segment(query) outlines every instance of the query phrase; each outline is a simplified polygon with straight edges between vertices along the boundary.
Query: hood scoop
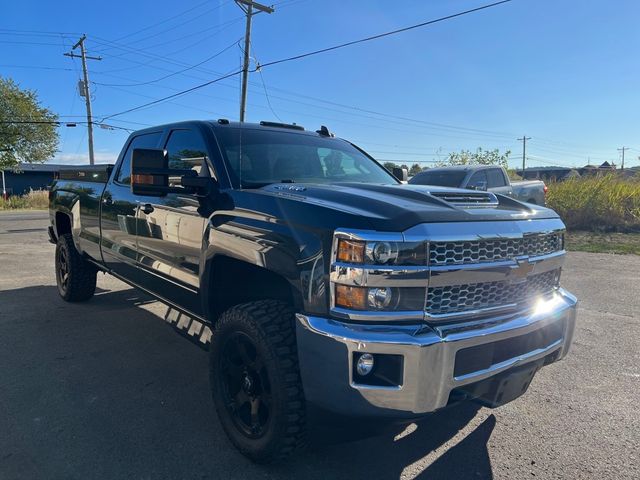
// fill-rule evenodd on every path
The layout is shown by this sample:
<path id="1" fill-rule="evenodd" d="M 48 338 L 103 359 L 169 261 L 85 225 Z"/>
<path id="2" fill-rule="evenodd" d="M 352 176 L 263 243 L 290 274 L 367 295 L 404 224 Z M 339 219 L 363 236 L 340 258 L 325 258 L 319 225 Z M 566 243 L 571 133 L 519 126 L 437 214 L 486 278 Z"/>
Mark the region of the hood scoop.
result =
<path id="1" fill-rule="evenodd" d="M 430 195 L 450 204 L 461 207 L 474 207 L 479 208 L 496 207 L 500 204 L 495 194 L 488 192 L 483 192 L 471 191 L 467 192 L 455 191 L 441 191 L 435 192 L 431 191 Z"/>

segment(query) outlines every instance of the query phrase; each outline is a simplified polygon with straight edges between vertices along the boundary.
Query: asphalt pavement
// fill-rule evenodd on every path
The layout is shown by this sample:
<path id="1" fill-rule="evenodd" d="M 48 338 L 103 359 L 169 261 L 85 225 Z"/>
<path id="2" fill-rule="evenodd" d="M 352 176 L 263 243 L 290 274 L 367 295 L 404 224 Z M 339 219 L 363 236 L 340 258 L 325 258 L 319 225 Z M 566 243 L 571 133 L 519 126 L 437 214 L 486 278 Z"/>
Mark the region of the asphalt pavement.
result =
<path id="1" fill-rule="evenodd" d="M 579 297 L 580 302 L 574 347 L 566 360 L 543 368 L 524 397 L 495 410 L 464 404 L 408 426 L 387 427 L 381 435 L 365 437 L 358 425 L 313 425 L 311 446 L 280 466 L 258 466 L 243 458 L 228 442 L 213 411 L 208 382 L 207 352 L 176 334 L 161 318 L 166 307 L 111 277 L 99 275 L 97 296 L 85 304 L 67 304 L 57 297 L 53 265 L 54 246 L 46 241 L 47 212 L 0 213 L 0 479 L 306 479 L 484 479 L 559 478 L 640 479 L 640 257 L 570 252 L 563 274 L 563 285 Z"/>

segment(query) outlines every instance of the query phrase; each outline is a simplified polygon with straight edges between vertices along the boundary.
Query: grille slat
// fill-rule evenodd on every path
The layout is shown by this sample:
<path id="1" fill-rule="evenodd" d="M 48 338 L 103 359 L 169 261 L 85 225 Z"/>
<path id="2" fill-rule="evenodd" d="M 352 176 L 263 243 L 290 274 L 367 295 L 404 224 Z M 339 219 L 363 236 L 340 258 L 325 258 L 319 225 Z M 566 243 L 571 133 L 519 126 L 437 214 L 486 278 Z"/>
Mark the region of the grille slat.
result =
<path id="1" fill-rule="evenodd" d="M 426 307 L 427 313 L 433 315 L 442 315 L 458 313 L 470 310 L 482 309 L 502 306 L 515 303 L 523 303 L 539 296 L 549 293 L 557 286 L 559 277 L 559 270 L 554 270 L 547 272 L 530 276 L 524 282 L 513 284 L 506 281 L 485 282 L 481 283 L 436 287 L 428 288 Z"/>
<path id="2" fill-rule="evenodd" d="M 429 252 L 429 263 L 433 266 L 460 265 L 499 261 L 512 259 L 519 256 L 538 256 L 556 252 L 563 249 L 563 232 L 554 232 L 546 234 L 532 234 L 526 235 L 522 238 L 510 239 L 499 239 L 468 241 L 444 242 L 431 242 Z"/>

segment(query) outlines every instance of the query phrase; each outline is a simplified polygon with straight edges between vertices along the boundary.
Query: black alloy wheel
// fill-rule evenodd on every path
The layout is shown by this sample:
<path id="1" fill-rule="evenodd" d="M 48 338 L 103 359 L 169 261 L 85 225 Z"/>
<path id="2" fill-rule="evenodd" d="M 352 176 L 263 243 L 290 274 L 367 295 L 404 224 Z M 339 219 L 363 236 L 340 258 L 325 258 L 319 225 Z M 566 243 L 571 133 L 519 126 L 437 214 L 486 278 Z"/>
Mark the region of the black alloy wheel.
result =
<path id="1" fill-rule="evenodd" d="M 235 332 L 227 338 L 222 347 L 219 367 L 222 378 L 222 394 L 225 406 L 236 427 L 248 437 L 254 439 L 262 437 L 265 433 L 271 420 L 271 388 L 266 367 L 250 337 L 242 332 Z"/>
<path id="2" fill-rule="evenodd" d="M 59 294 L 65 301 L 72 302 L 84 301 L 90 299 L 96 291 L 97 268 L 83 257 L 76 248 L 71 234 L 63 234 L 58 239 L 55 254 L 55 266 L 56 280 Z"/>
<path id="3" fill-rule="evenodd" d="M 210 349 L 210 376 L 213 400 L 221 424 L 230 440 L 239 451 L 255 462 L 266 463 L 282 460 L 305 444 L 306 420 L 306 408 L 298 364 L 295 330 L 295 312 L 289 304 L 276 300 L 258 300 L 231 307 L 220 315 L 213 327 Z"/>

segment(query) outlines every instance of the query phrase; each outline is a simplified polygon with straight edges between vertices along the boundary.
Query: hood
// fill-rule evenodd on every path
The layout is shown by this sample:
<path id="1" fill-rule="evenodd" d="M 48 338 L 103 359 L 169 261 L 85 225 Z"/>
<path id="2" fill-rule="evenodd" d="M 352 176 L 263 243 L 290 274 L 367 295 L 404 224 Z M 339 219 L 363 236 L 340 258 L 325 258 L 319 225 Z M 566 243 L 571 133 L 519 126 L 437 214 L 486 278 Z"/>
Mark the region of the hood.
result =
<path id="1" fill-rule="evenodd" d="M 290 208 L 297 208 L 303 204 L 322 207 L 346 214 L 367 218 L 372 229 L 382 231 L 402 231 L 421 223 L 480 221 L 497 221 L 557 218 L 557 214 L 549 209 L 520 202 L 508 197 L 487 192 L 425 185 L 386 185 L 351 183 L 326 184 L 282 183 L 269 185 L 253 191 L 262 195 L 275 196 L 282 200 L 281 205 L 288 204 Z M 339 225 L 344 228 L 350 225 Z"/>

